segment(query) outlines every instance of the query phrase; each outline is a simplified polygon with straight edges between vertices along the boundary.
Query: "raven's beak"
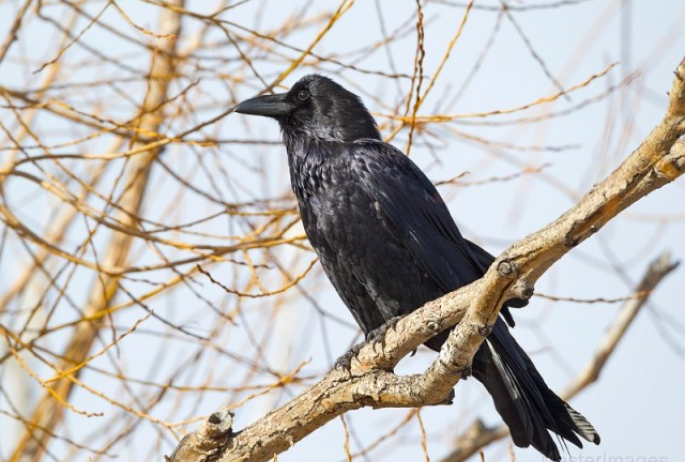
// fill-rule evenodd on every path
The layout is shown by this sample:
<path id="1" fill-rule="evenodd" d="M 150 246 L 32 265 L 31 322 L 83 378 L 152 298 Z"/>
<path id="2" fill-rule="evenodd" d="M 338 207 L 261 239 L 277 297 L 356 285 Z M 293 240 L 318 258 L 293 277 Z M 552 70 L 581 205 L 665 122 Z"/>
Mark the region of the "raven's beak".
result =
<path id="1" fill-rule="evenodd" d="M 256 97 L 242 102 L 234 108 L 234 112 L 251 115 L 258 115 L 272 117 L 277 117 L 286 115 L 296 107 L 285 99 L 288 94 L 277 94 L 275 95 L 265 95 Z"/>

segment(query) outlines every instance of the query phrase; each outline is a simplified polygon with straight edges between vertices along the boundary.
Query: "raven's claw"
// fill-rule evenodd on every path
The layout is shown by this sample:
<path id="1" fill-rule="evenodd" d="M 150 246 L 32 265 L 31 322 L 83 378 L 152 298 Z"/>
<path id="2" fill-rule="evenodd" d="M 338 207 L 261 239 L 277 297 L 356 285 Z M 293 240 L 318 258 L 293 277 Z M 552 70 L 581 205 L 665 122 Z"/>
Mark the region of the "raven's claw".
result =
<path id="1" fill-rule="evenodd" d="M 384 335 L 389 329 L 394 328 L 402 316 L 395 316 L 387 321 L 379 327 L 369 332 L 366 336 L 366 340 L 354 346 L 344 354 L 337 359 L 333 367 L 338 370 L 349 372 L 351 368 L 352 360 L 357 357 L 362 347 L 367 344 L 371 344 L 375 348 L 376 345 L 384 339 Z"/>
<path id="2" fill-rule="evenodd" d="M 334 369 L 350 373 L 352 361 L 358 354 L 360 350 L 366 342 L 361 342 L 353 347 L 344 354 L 337 359 L 334 364 Z"/>
<path id="3" fill-rule="evenodd" d="M 387 321 L 379 327 L 373 330 L 366 335 L 366 343 L 373 343 L 375 348 L 376 344 L 384 339 L 384 337 L 387 331 L 395 328 L 397 324 L 402 318 L 402 316 L 395 316 Z"/>

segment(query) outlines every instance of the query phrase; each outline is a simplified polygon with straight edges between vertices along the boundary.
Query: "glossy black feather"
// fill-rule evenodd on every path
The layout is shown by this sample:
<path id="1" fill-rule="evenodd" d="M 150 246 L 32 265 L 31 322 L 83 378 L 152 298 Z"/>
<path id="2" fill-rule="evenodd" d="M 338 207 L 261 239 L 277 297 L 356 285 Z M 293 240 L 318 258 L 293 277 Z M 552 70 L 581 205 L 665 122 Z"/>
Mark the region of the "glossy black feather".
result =
<path id="1" fill-rule="evenodd" d="M 421 170 L 402 152 L 382 141 L 374 120 L 358 98 L 329 79 L 318 76 L 306 76 L 286 94 L 268 98 L 278 102 L 278 110 L 263 110 L 265 98 L 252 105 L 248 102 L 241 104 L 247 113 L 266 112 L 279 121 L 287 148 L 292 188 L 297 198 L 305 230 L 320 259 L 326 274 L 362 329 L 367 334 L 395 316 L 407 314 L 424 304 L 481 277 L 494 260 L 493 256 L 462 236 L 439 193 Z M 498 320 L 491 333 L 474 358 L 473 374 L 488 390 L 498 411 L 510 429 L 515 444 L 524 447 L 532 445 L 550 459 L 559 460 L 559 451 L 548 430 L 579 446 L 578 435 L 597 444 L 600 438 L 587 420 L 560 399 L 549 389 L 529 358 L 516 342 L 503 320 Z M 449 333 L 444 332 L 425 343 L 438 351 Z M 524 306 L 528 301 L 515 299 L 507 304 L 513 307 Z M 510 326 L 514 324 L 506 305 L 502 312 Z"/>

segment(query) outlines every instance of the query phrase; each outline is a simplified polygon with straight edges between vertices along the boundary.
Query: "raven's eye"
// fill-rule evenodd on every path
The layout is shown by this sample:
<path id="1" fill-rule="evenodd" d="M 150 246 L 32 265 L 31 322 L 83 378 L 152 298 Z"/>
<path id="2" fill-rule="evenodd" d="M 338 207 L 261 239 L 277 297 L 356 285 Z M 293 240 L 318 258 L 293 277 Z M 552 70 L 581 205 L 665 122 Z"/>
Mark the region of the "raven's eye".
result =
<path id="1" fill-rule="evenodd" d="M 299 100 L 304 101 L 308 99 L 310 95 L 310 93 L 306 90 L 301 90 L 300 92 L 299 90 L 297 97 L 298 95 Z"/>

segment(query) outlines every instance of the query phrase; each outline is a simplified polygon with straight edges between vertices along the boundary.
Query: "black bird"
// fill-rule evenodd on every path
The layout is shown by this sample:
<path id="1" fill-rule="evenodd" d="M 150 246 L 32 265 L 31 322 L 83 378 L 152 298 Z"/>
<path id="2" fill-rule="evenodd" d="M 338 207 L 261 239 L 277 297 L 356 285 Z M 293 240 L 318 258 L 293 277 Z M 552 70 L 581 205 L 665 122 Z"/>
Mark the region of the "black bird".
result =
<path id="1" fill-rule="evenodd" d="M 329 279 L 367 337 L 397 316 L 406 315 L 426 303 L 482 277 L 495 257 L 462 236 L 437 190 L 421 170 L 402 152 L 382 140 L 376 123 L 360 98 L 328 78 L 318 75 L 310 75 L 301 79 L 285 94 L 259 96 L 239 104 L 234 112 L 271 117 L 279 122 L 287 150 L 292 188 L 297 198 L 304 228 Z M 519 447 L 533 446 L 551 460 L 560 460 L 560 453 L 548 430 L 582 448 L 579 436 L 598 445 L 600 436 L 586 419 L 550 390 L 530 359 L 511 335 L 505 321 L 500 318 L 473 359 L 472 372 L 492 396 L 496 408 L 509 428 L 514 442 Z M 448 330 L 426 342 L 429 348 L 438 351 L 448 336 Z M 503 307 L 502 316 L 513 326 L 508 308 L 526 305 L 525 300 L 511 300 Z"/>

